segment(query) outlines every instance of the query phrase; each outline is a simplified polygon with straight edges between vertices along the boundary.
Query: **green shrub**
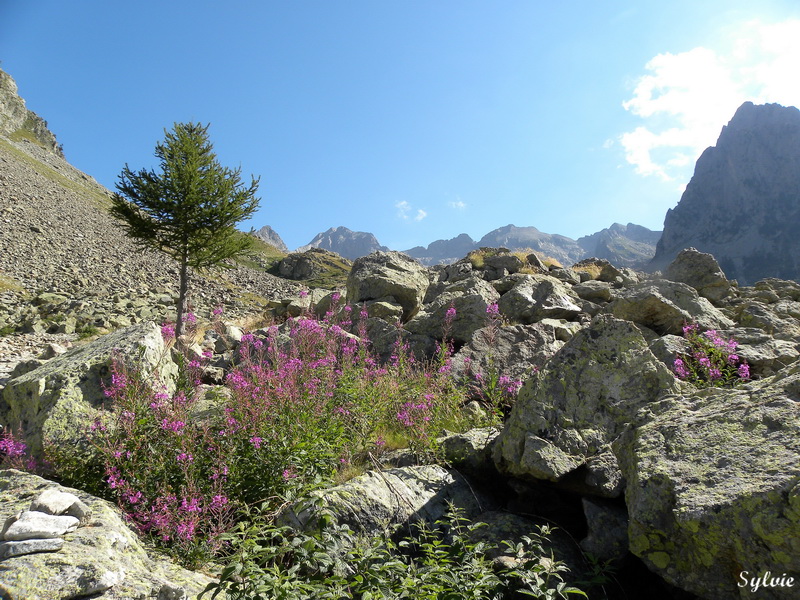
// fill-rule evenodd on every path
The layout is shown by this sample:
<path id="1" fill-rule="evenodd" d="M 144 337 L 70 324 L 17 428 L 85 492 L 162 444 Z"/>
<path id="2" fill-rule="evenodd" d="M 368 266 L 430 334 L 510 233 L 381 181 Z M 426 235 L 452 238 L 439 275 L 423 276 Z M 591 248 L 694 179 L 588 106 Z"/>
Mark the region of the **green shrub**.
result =
<path id="1" fill-rule="evenodd" d="M 587 594 L 563 582 L 566 565 L 553 559 L 543 548 L 550 530 L 546 526 L 524 538 L 518 543 L 504 542 L 500 545 L 474 541 L 473 532 L 486 524 L 471 524 L 452 510 L 446 518 L 437 522 L 433 528 L 423 523 L 417 524 L 415 534 L 398 542 L 378 537 L 367 540 L 357 540 L 349 529 L 327 521 L 313 532 L 298 532 L 286 527 L 277 527 L 257 516 L 240 525 L 226 539 L 235 550 L 220 576 L 220 580 L 209 585 L 201 596 L 213 599 L 224 593 L 231 600 L 299 600 L 308 598 L 369 600 L 406 598 L 417 600 L 498 600 L 522 597 L 555 599 Z M 495 564 L 489 557 L 503 549 L 513 560 Z"/>

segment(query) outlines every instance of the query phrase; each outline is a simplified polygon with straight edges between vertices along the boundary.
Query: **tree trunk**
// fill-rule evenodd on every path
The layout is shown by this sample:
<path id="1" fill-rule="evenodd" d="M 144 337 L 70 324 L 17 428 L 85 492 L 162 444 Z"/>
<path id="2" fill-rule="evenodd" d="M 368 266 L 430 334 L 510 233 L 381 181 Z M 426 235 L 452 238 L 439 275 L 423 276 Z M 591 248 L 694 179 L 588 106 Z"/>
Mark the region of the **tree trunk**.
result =
<path id="1" fill-rule="evenodd" d="M 176 336 L 176 340 L 178 340 L 185 334 L 185 328 L 184 317 L 187 311 L 186 301 L 187 303 L 188 279 L 188 261 L 185 259 L 181 261 L 180 274 L 179 295 L 177 305 Z"/>

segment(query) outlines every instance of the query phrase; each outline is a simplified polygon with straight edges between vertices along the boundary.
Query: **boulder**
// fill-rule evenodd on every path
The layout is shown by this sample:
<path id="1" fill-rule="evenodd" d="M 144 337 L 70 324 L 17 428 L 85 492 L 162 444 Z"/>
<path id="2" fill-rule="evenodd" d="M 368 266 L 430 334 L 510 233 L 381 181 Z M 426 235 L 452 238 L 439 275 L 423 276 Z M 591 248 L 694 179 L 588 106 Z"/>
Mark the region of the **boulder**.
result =
<path id="1" fill-rule="evenodd" d="M 104 385 L 109 385 L 111 377 L 110 366 L 115 359 L 130 367 L 137 365 L 146 378 L 170 390 L 178 368 L 171 359 L 159 327 L 151 322 L 145 322 L 110 334 L 51 359 L 35 369 L 8 381 L 0 397 L 0 423 L 15 429 L 21 427 L 22 433 L 34 456 L 41 456 L 44 442 L 57 446 L 63 445 L 80 446 L 85 443 L 85 430 L 93 422 L 98 410 L 108 401 L 104 393 Z"/>
<path id="2" fill-rule="evenodd" d="M 618 318 L 631 321 L 649 328 L 660 335 L 669 334 L 681 335 L 684 323 L 695 322 L 705 329 L 724 329 L 732 327 L 734 323 L 706 299 L 699 296 L 695 289 L 686 284 L 664 280 L 651 280 L 637 284 L 620 292 L 617 298 L 606 307 L 604 311 Z"/>
<path id="3" fill-rule="evenodd" d="M 301 529 L 315 526 L 323 511 L 331 514 L 338 523 L 348 525 L 355 533 L 369 536 L 393 534 L 399 530 L 405 530 L 414 523 L 421 520 L 432 523 L 445 517 L 451 505 L 463 509 L 465 518 L 473 517 L 490 507 L 487 499 L 477 496 L 462 474 L 437 465 L 427 465 L 368 472 L 341 485 L 313 492 L 311 498 L 294 504 L 279 515 L 279 522 Z"/>
<path id="4" fill-rule="evenodd" d="M 627 485 L 625 494 L 629 515 L 630 550 L 669 583 L 711 600 L 751 597 L 752 590 L 739 587 L 743 571 L 753 579 L 768 572 L 775 576 L 800 573 L 800 369 L 794 367 L 783 374 L 734 389 L 710 389 L 692 396 L 678 396 L 661 403 L 669 408 L 624 434 L 615 446 Z M 797 588 L 772 587 L 752 597 L 796 599 Z"/>
<path id="5" fill-rule="evenodd" d="M 553 324 L 542 322 L 528 325 L 492 326 L 482 328 L 475 332 L 469 343 L 462 347 L 452 358 L 453 373 L 462 377 L 473 377 L 476 373 L 487 377 L 492 373 L 515 380 L 524 381 L 538 369 L 565 344 L 559 337 L 559 331 Z"/>
<path id="6" fill-rule="evenodd" d="M 347 303 L 352 304 L 391 297 L 403 307 L 403 321 L 407 323 L 419 310 L 429 284 L 428 275 L 424 267 L 407 255 L 397 252 L 376 252 L 355 260 L 347 281 Z"/>
<path id="7" fill-rule="evenodd" d="M 487 307 L 499 300 L 500 296 L 490 284 L 481 279 L 471 277 L 450 285 L 431 303 L 424 306 L 423 310 L 406 324 L 406 329 L 415 334 L 441 339 L 443 335 L 446 322 L 450 319 L 448 337 L 459 343 L 467 343 L 477 330 L 485 326 L 487 322 Z M 448 318 L 448 312 L 455 309 L 455 315 Z"/>
<path id="8" fill-rule="evenodd" d="M 330 271 L 340 271 L 351 266 L 350 261 L 333 252 L 319 248 L 311 248 L 303 252 L 291 253 L 278 262 L 278 272 L 280 276 L 295 280 L 313 279 Z"/>
<path id="9" fill-rule="evenodd" d="M 501 313 L 510 320 L 528 324 L 545 318 L 568 319 L 573 319 L 582 312 L 578 296 L 566 285 L 557 279 L 548 275 L 529 275 L 519 280 L 513 288 L 502 296 L 498 304 Z"/>
<path id="10" fill-rule="evenodd" d="M 628 279 L 624 273 L 612 265 L 608 260 L 600 258 L 592 257 L 580 261 L 571 266 L 572 270 L 579 274 L 581 282 L 592 281 L 597 281 L 609 283 L 621 283 Z"/>
<path id="11" fill-rule="evenodd" d="M 612 289 L 610 283 L 598 280 L 588 280 L 576 285 L 572 289 L 581 299 L 593 302 L 609 302 L 612 298 Z"/>
<path id="12" fill-rule="evenodd" d="M 735 307 L 735 319 L 740 326 L 748 328 L 758 328 L 776 339 L 791 341 L 800 340 L 800 320 L 787 312 L 778 313 L 779 299 L 773 304 L 766 304 L 762 301 L 748 300 Z"/>
<path id="13" fill-rule="evenodd" d="M 701 252 L 693 248 L 688 248 L 681 251 L 673 261 L 666 267 L 665 278 L 669 280 L 688 284 L 697 290 L 699 295 L 716 304 L 731 294 L 733 289 L 731 283 L 727 278 L 714 257 L 710 254 Z"/>
<path id="14" fill-rule="evenodd" d="M 484 427 L 470 430 L 463 433 L 448 435 L 438 440 L 445 463 L 470 476 L 486 479 L 497 475 L 491 452 L 492 446 L 499 433 L 499 429 L 492 427 Z"/>
<path id="15" fill-rule="evenodd" d="M 73 498 L 88 508 L 92 516 L 88 524 L 77 526 L 78 518 L 63 516 L 50 519 L 68 519 L 72 530 L 54 534 L 56 537 L 3 542 L 0 546 L 0 555 L 5 557 L 0 568 L 0 597 L 12 600 L 64 600 L 87 597 L 111 600 L 128 600 L 134 598 L 195 598 L 212 579 L 206 576 L 183 569 L 161 556 L 150 556 L 143 545 L 125 523 L 117 508 L 111 504 L 78 490 L 69 489 L 31 474 L 13 470 L 0 471 L 0 521 L 24 511 L 34 502 L 41 508 L 54 503 L 62 508 Z M 169 592 L 181 594 L 169 596 Z"/>
<path id="16" fill-rule="evenodd" d="M 622 433 L 644 421 L 650 412 L 662 409 L 656 401 L 663 393 L 681 389 L 682 384 L 650 351 L 640 331 L 633 323 L 616 319 L 608 315 L 599 315 L 587 328 L 580 331 L 549 361 L 544 369 L 527 381 L 521 390 L 509 419 L 495 446 L 494 457 L 500 471 L 516 477 L 560 482 L 565 487 L 606 497 L 619 497 L 623 490 L 622 474 L 610 446 Z"/>

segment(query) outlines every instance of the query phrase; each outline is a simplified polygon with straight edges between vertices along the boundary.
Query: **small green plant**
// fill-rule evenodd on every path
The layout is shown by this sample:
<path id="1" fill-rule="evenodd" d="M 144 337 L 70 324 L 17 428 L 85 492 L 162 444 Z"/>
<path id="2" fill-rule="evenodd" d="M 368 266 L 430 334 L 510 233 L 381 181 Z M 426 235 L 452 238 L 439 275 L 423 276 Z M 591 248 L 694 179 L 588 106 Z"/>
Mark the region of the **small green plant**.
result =
<path id="1" fill-rule="evenodd" d="M 91 324 L 87 324 L 75 330 L 78 335 L 80 340 L 88 339 L 97 335 L 102 332 L 99 328 Z"/>
<path id="2" fill-rule="evenodd" d="M 687 340 L 689 348 L 687 352 L 679 354 L 673 361 L 673 370 L 677 377 L 702 388 L 709 387 L 732 387 L 750 380 L 750 366 L 736 352 L 737 342 L 732 338 L 725 340 L 713 329 L 701 333 L 697 324 L 683 324 L 683 336 Z"/>
<path id="3" fill-rule="evenodd" d="M 222 594 L 231 600 L 299 600 L 309 598 L 351 599 L 476 600 L 499 600 L 520 597 L 556 599 L 576 595 L 587 597 L 584 592 L 563 582 L 566 565 L 555 560 L 543 549 L 550 529 L 544 528 L 523 538 L 519 543 L 504 542 L 499 545 L 474 541 L 473 532 L 486 524 L 471 524 L 452 508 L 450 513 L 432 527 L 424 523 L 417 523 L 414 534 L 398 542 L 380 537 L 367 540 L 357 539 L 351 530 L 324 519 L 316 531 L 298 532 L 286 527 L 278 527 L 257 516 L 241 524 L 226 539 L 235 550 L 217 582 L 210 583 L 200 597 L 210 594 L 212 600 Z M 493 562 L 489 557 L 501 551 L 513 559 L 502 564 Z"/>

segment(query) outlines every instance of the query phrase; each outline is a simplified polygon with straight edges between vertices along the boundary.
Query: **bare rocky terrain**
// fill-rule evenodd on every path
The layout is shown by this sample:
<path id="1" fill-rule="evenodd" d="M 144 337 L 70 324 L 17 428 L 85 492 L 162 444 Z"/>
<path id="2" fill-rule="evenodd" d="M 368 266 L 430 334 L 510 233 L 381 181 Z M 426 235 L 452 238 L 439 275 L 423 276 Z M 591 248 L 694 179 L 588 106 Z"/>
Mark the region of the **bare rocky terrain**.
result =
<path id="1" fill-rule="evenodd" d="M 165 255 L 140 249 L 126 236 L 116 220 L 107 213 L 110 192 L 70 165 L 65 159 L 27 140 L 16 141 L 0 138 L 0 330 L 9 335 L 0 338 L 0 384 L 17 361 L 38 351 L 53 339 L 46 334 L 60 334 L 59 342 L 74 340 L 80 335 L 115 329 L 143 319 L 167 320 L 172 314 L 177 290 L 178 272 L 176 264 Z M 191 302 L 197 313 L 205 317 L 215 306 L 222 306 L 229 318 L 241 318 L 259 311 L 273 299 L 291 294 L 298 286 L 258 269 L 231 263 L 231 268 L 193 276 Z"/>

